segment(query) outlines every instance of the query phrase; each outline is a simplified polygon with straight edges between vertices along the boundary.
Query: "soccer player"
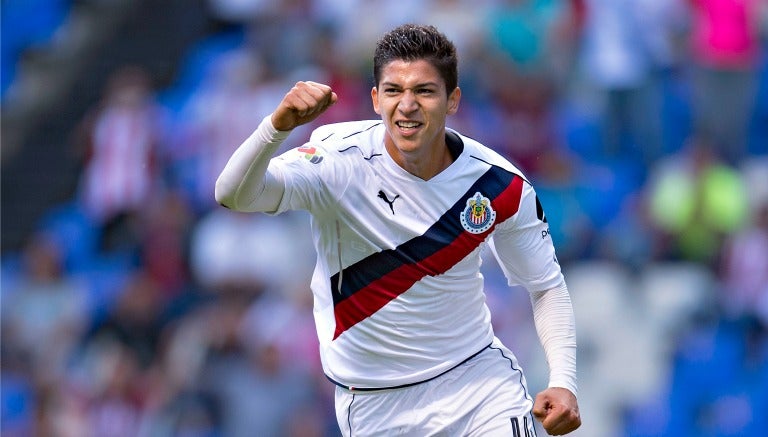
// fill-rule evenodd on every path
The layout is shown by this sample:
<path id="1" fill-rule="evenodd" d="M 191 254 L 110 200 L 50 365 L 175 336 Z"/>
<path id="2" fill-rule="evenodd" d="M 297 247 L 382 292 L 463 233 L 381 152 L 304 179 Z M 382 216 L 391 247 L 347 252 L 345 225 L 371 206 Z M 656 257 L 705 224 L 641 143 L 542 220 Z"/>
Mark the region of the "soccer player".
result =
<path id="1" fill-rule="evenodd" d="M 340 98 L 325 84 L 299 81 L 235 152 L 215 184 L 218 203 L 237 211 L 258 211 L 274 214 L 296 209 L 309 210 L 318 258 L 312 281 L 315 319 L 324 373 L 336 386 L 336 416 L 344 436 L 394 435 L 534 436 L 534 416 L 551 435 L 567 434 L 581 425 L 577 401 L 575 326 L 570 297 L 549 236 L 544 213 L 533 189 L 520 171 L 501 156 L 476 141 L 446 127 L 446 117 L 457 112 L 462 94 L 457 82 L 457 58 L 454 44 L 432 26 L 402 25 L 381 37 L 375 49 L 372 103 L 381 120 L 340 123 L 318 127 L 304 144 L 273 159 L 273 154 L 294 128 L 314 120 Z M 494 336 L 480 272 L 480 250 L 488 244 L 511 284 L 523 284 L 530 293 L 536 328 L 550 367 L 549 386 L 533 399 L 516 356 Z"/>

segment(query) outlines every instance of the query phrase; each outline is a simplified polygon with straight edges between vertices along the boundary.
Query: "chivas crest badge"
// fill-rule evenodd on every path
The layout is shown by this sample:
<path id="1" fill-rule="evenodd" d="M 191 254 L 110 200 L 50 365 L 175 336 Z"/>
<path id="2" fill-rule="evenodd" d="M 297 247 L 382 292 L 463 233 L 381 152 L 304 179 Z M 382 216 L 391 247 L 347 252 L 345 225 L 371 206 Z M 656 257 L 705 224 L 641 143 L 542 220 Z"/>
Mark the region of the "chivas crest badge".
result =
<path id="1" fill-rule="evenodd" d="M 473 234 L 479 234 L 485 232 L 495 223 L 496 213 L 492 208 L 490 199 L 483 196 L 480 192 L 476 192 L 473 197 L 469 198 L 466 202 L 466 206 L 461 214 L 460 220 L 464 229 Z"/>

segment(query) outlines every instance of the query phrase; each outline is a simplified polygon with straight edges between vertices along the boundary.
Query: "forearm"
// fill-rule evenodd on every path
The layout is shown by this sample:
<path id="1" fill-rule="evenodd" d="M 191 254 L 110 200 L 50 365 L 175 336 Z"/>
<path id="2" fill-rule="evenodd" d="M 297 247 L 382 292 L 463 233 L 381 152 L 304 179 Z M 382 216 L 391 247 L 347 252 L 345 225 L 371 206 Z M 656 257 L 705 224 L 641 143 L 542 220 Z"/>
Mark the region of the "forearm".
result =
<path id="1" fill-rule="evenodd" d="M 577 392 L 575 319 L 569 294 L 564 281 L 560 286 L 544 291 L 531 293 L 531 296 L 535 326 L 545 353 L 550 370 L 549 387 L 560 387 L 567 388 L 576 396 Z"/>
<path id="2" fill-rule="evenodd" d="M 239 211 L 274 211 L 281 200 L 284 190 L 282 185 L 266 175 L 269 162 L 290 131 L 278 131 L 273 127 L 269 115 L 262 120 L 256 131 L 238 147 L 217 179 L 215 189 L 215 197 L 218 203 L 228 208 Z"/>

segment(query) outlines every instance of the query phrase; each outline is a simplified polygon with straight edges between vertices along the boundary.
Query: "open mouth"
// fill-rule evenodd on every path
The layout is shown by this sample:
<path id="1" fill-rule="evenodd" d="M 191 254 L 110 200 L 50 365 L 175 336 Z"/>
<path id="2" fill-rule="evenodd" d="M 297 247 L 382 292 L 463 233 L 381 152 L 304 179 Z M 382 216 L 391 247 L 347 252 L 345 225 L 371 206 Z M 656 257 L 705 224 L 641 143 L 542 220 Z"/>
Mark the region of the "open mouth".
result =
<path id="1" fill-rule="evenodd" d="M 395 125 L 402 130 L 407 131 L 416 129 L 422 126 L 422 123 L 413 121 L 399 121 L 395 123 Z"/>

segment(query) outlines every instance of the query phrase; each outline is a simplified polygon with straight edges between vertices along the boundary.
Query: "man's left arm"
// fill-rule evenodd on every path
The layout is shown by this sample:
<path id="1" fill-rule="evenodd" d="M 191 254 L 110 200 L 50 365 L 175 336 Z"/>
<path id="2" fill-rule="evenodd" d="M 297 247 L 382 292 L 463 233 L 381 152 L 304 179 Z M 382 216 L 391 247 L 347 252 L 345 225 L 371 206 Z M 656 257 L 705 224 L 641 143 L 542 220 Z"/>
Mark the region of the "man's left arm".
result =
<path id="1" fill-rule="evenodd" d="M 577 401 L 576 348 L 575 319 L 569 293 L 555 253 L 547 218 L 533 188 L 527 183 L 521 195 L 519 210 L 511 219 L 499 226 L 489 244 L 508 280 L 510 285 L 522 285 L 530 292 L 535 326 L 549 365 L 550 375 L 548 387 L 536 397 L 533 410 L 534 416 L 541 421 L 546 431 L 554 435 L 568 433 L 581 425 Z"/>
<path id="2" fill-rule="evenodd" d="M 576 341 L 574 315 L 570 298 L 565 282 L 558 286 L 549 290 L 531 293 L 531 297 L 535 326 L 549 365 L 550 373 L 548 388 L 537 395 L 534 403 L 533 414 L 540 421 L 547 432 L 552 435 L 560 435 L 568 433 L 578 428 L 581 422 L 577 400 L 576 349 Z"/>

